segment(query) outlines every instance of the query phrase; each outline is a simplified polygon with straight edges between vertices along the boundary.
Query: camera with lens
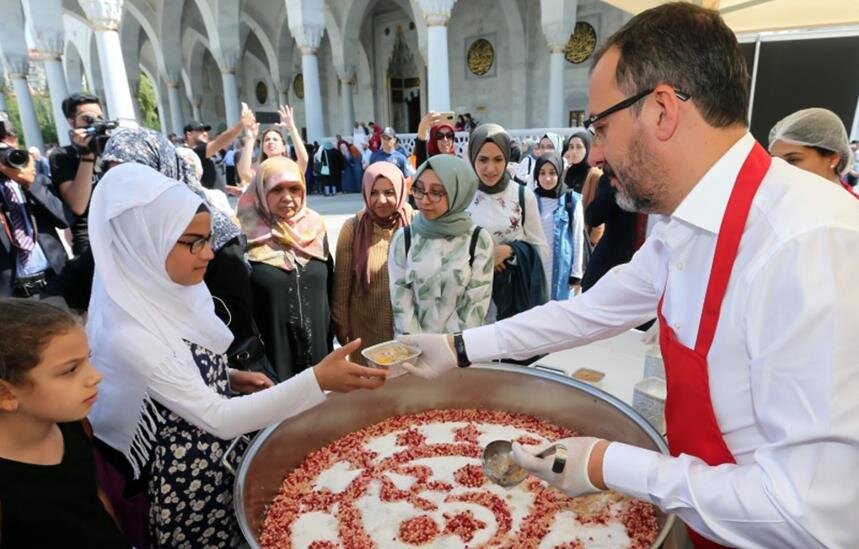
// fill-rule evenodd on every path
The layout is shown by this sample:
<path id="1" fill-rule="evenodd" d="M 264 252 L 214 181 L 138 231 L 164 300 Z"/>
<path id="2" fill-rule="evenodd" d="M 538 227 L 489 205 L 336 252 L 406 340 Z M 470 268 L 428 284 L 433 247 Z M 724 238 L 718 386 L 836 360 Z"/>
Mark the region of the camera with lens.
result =
<path id="1" fill-rule="evenodd" d="M 83 119 L 88 125 L 82 129 L 87 137 L 93 137 L 90 142 L 88 149 L 96 155 L 100 155 L 107 141 L 110 137 L 112 130 L 116 129 L 119 125 L 117 121 L 109 120 L 103 120 L 105 119 L 87 116 Z M 70 135 L 73 135 L 74 130 L 70 130 Z"/>
<path id="2" fill-rule="evenodd" d="M 0 144 L 0 163 L 8 167 L 15 169 L 23 169 L 28 165 L 30 158 L 29 152 L 26 149 L 14 148 L 4 144 Z"/>

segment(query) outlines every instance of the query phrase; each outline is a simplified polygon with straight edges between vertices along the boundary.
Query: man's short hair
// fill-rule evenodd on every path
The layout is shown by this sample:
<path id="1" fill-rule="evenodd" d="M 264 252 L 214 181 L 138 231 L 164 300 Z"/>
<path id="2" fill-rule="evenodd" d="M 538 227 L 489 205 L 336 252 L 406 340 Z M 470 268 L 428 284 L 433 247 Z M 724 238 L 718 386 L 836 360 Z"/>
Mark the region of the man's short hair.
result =
<path id="1" fill-rule="evenodd" d="M 61 106 L 64 116 L 68 119 L 74 119 L 77 113 L 77 110 L 79 106 L 87 104 L 100 104 L 100 99 L 94 95 L 86 93 L 75 93 L 63 99 Z"/>
<path id="2" fill-rule="evenodd" d="M 606 41 L 594 56 L 593 67 L 610 48 L 617 48 L 620 54 L 615 74 L 617 86 L 630 96 L 661 84 L 667 84 L 689 95 L 704 119 L 713 127 L 726 127 L 738 124 L 746 124 L 750 81 L 746 63 L 734 34 L 717 12 L 684 2 L 670 2 L 642 12 L 634 17 Z M 631 107 L 634 112 L 640 112 L 642 102 Z"/>

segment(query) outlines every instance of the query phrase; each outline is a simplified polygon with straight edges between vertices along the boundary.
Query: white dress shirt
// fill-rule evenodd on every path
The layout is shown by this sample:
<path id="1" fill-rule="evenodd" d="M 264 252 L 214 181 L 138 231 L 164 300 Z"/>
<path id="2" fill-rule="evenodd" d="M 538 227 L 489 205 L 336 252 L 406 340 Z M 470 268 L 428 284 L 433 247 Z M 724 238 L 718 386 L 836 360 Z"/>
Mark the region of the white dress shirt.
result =
<path id="1" fill-rule="evenodd" d="M 708 361 L 710 391 L 715 414 L 724 439 L 737 463 L 711 467 L 688 454 L 675 458 L 620 443 L 611 443 L 604 458 L 604 475 L 607 486 L 655 504 L 722 544 L 745 547 L 859 547 L 859 474 L 859 338 L 855 334 L 859 321 L 859 201 L 844 200 L 843 189 L 775 158 L 754 199 L 727 290 Z M 663 313 L 684 346 L 694 346 L 719 229 L 733 183 L 754 141 L 747 133 L 706 173 L 671 216 L 662 218 L 631 262 L 614 268 L 589 291 L 570 301 L 552 302 L 496 324 L 465 331 L 464 339 L 472 362 L 504 357 L 520 358 L 566 349 L 616 335 L 652 317 L 664 289 Z"/>

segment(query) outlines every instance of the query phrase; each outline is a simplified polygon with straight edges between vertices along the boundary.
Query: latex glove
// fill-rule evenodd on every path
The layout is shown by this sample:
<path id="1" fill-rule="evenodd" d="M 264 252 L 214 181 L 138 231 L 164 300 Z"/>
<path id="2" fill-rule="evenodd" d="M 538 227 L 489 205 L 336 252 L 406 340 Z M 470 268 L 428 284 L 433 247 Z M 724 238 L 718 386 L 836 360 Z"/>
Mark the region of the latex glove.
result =
<path id="1" fill-rule="evenodd" d="M 533 446 L 528 446 L 513 442 L 512 447 L 514 461 L 529 472 L 561 490 L 571 497 L 576 497 L 582 495 L 601 491 L 590 482 L 588 471 L 589 458 L 594 447 L 601 439 L 593 437 L 572 437 L 559 440 L 549 444 Z M 555 459 L 554 455 L 540 459 L 535 455 L 552 444 L 560 444 L 567 448 L 566 464 L 561 473 L 553 473 L 552 468 Z"/>
<path id="2" fill-rule="evenodd" d="M 404 363 L 403 368 L 411 374 L 427 379 L 435 378 L 457 367 L 457 360 L 452 343 L 452 337 L 447 334 L 414 334 L 412 335 L 401 335 L 396 338 L 400 342 L 421 349 L 422 353 L 413 363 Z"/>

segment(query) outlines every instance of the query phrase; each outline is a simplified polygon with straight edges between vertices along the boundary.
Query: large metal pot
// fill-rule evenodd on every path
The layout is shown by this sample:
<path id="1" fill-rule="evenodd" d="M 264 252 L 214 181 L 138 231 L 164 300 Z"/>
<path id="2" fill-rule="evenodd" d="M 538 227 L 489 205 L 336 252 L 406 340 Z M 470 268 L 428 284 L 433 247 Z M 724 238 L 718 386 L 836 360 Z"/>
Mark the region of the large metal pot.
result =
<path id="1" fill-rule="evenodd" d="M 241 529 L 251 548 L 259 547 L 258 540 L 267 507 L 279 491 L 284 475 L 300 464 L 307 454 L 347 434 L 395 415 L 445 408 L 478 408 L 503 410 L 539 416 L 584 435 L 601 437 L 667 453 L 665 441 L 645 420 L 623 402 L 591 386 L 563 376 L 535 369 L 496 364 L 476 365 L 450 373 L 431 381 L 405 376 L 390 380 L 381 389 L 333 395 L 322 405 L 260 432 L 248 447 L 237 471 L 234 492 L 234 505 Z M 674 517 L 658 513 L 661 531 L 653 547 L 661 546 L 673 525 Z"/>

